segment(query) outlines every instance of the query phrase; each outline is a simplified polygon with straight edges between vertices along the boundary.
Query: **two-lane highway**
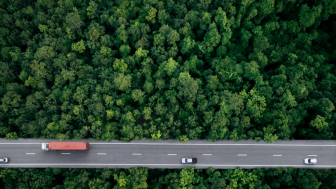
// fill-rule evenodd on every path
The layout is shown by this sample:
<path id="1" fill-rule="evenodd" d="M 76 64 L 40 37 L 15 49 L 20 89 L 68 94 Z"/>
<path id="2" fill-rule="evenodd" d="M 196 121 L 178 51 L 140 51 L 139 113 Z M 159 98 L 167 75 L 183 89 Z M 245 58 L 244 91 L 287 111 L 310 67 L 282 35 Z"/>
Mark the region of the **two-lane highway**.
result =
<path id="1" fill-rule="evenodd" d="M 171 140 L 163 140 L 157 141 L 147 140 L 126 142 L 118 141 L 104 142 L 100 141 L 80 140 L 75 140 L 89 142 L 90 146 L 90 151 L 41 151 L 41 144 L 58 140 L 23 139 L 13 140 L 0 139 L 0 157 L 8 157 L 11 161 L 7 164 L 0 164 L 0 167 L 57 167 L 80 168 L 127 168 L 134 167 L 165 168 L 182 168 L 187 166 L 191 166 L 197 168 L 203 168 L 212 167 L 220 169 L 229 169 L 238 167 L 243 168 L 272 167 L 319 168 L 336 168 L 336 141 L 309 140 L 291 141 L 279 141 L 275 143 L 266 143 L 262 141 L 257 142 L 248 140 L 239 142 L 231 141 L 226 141 L 210 142 L 205 140 L 189 141 L 187 143 Z M 185 165 L 181 163 L 181 157 L 190 157 L 198 159 L 198 163 Z M 317 158 L 317 165 L 303 165 L 303 159 L 309 157 L 313 157 Z"/>

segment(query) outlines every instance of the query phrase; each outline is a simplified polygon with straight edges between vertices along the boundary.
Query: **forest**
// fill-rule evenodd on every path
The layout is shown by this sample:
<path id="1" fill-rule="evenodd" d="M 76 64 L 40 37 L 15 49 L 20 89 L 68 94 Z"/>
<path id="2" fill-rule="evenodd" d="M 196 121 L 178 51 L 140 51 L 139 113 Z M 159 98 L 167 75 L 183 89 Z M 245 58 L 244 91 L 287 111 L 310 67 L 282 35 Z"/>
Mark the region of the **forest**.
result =
<path id="1" fill-rule="evenodd" d="M 214 142 L 221 140 L 264 140 L 271 143 L 280 140 L 309 139 L 335 140 L 336 118 L 335 104 L 336 70 L 336 0 L 133 0 L 0 0 L 0 137 L 9 139 L 28 138 L 57 139 L 61 141 L 69 139 L 90 139 L 108 141 L 115 139 L 125 141 L 147 139 L 173 139 L 186 142 L 190 139 L 204 139 Z M 118 169 L 0 169 L 0 175 L 3 188 L 188 188 L 335 188 L 335 170 L 308 170 L 286 168 L 245 170 L 238 169 L 230 170 L 199 169 L 187 168 L 180 170 L 150 169 L 146 168 Z"/>
<path id="2" fill-rule="evenodd" d="M 204 169 L 196 169 L 191 167 L 187 167 L 183 169 L 152 169 L 137 167 L 136 168 L 124 169 L 80 169 L 46 168 L 42 169 L 24 168 L 19 168 L 13 169 L 5 168 L 0 170 L 0 184 L 2 189 L 11 189 L 15 188 L 22 189 L 114 189 L 214 189 L 318 189 L 332 189 L 336 188 L 336 169 L 305 169 L 283 168 L 265 169 L 243 170 L 238 168 L 234 169 L 229 169 L 217 170 L 211 167 Z"/>
<path id="3" fill-rule="evenodd" d="M 251 139 L 272 142 L 279 140 L 304 139 L 336 139 L 335 89 L 336 81 L 334 64 L 336 59 L 335 45 L 336 27 L 336 0 L 305 1 L 299 0 L 260 0 L 227 1 L 223 0 L 134 0 L 130 1 L 86 0 L 1 0 L 0 5 L 0 45 L 1 49 L 0 72 L 0 136 L 8 138 L 56 138 L 60 140 L 88 138 L 107 141 L 113 140 L 174 139 L 186 142 L 190 139 L 206 139 L 210 141 Z"/>

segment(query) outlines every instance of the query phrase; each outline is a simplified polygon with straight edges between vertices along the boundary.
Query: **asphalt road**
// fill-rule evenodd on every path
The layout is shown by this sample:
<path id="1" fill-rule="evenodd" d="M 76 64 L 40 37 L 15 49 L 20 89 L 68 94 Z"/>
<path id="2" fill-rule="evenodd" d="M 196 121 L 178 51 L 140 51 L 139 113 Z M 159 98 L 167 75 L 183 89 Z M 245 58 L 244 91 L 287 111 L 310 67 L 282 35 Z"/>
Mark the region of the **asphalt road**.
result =
<path id="1" fill-rule="evenodd" d="M 171 140 L 160 140 L 158 141 L 146 140 L 126 142 L 116 141 L 107 142 L 87 140 L 75 140 L 78 141 L 85 141 L 90 143 L 90 151 L 41 151 L 41 143 L 45 142 L 58 141 L 56 140 L 24 139 L 12 140 L 0 139 L 0 157 L 8 157 L 11 161 L 7 164 L 0 164 L 0 167 L 23 167 L 40 168 L 51 167 L 74 168 L 123 168 L 138 167 L 161 168 L 181 168 L 189 166 L 197 168 L 204 168 L 211 167 L 219 169 L 230 169 L 238 167 L 246 169 L 257 168 L 291 167 L 298 168 L 336 168 L 336 141 L 310 140 L 280 141 L 270 144 L 263 141 L 256 142 L 248 140 L 236 142 L 234 141 L 226 141 L 210 142 L 205 140 L 189 141 L 187 143 Z M 198 159 L 198 164 L 181 164 L 181 157 L 189 157 Z M 303 165 L 303 159 L 309 157 L 313 157 L 317 158 L 317 165 Z"/>

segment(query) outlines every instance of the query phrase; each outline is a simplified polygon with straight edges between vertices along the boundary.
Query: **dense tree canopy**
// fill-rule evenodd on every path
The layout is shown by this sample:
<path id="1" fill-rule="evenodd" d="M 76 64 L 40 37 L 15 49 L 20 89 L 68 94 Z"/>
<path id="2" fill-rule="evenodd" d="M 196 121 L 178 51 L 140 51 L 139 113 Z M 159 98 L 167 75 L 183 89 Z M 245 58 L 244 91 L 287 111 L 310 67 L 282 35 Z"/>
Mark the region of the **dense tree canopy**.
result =
<path id="1" fill-rule="evenodd" d="M 335 139 L 334 133 L 336 128 L 335 95 L 336 80 L 334 64 L 336 59 L 335 41 L 336 15 L 336 2 L 331 0 L 309 1 L 298 0 L 286 1 L 267 0 L 258 2 L 251 0 L 236 1 L 152 0 L 115 1 L 97 0 L 40 0 L 36 2 L 19 0 L 0 0 L 0 7 L 0 69 L 0 136 L 10 138 L 18 137 L 72 139 L 91 138 L 108 141 L 112 139 L 129 140 L 151 138 L 186 140 L 191 139 L 206 139 L 213 141 L 224 139 L 242 140 L 247 139 L 272 141 L 295 139 Z"/>
<path id="2" fill-rule="evenodd" d="M 37 189 L 42 188 L 63 189 L 67 189 L 71 188 L 76 189 L 122 189 L 143 189 L 147 188 L 156 189 L 185 189 L 189 188 L 206 189 L 220 189 L 224 188 L 231 189 L 280 189 L 284 188 L 307 189 L 315 189 L 319 188 L 328 189 L 332 189 L 336 187 L 335 177 L 336 173 L 335 169 L 305 169 L 283 168 L 265 169 L 243 170 L 239 168 L 224 170 L 217 170 L 211 167 L 204 169 L 196 169 L 191 167 L 187 167 L 183 169 L 151 169 L 138 167 L 127 169 L 79 169 L 47 168 L 43 169 L 21 168 L 4 168 L 0 170 L 0 183 L 3 188 L 22 188 Z"/>

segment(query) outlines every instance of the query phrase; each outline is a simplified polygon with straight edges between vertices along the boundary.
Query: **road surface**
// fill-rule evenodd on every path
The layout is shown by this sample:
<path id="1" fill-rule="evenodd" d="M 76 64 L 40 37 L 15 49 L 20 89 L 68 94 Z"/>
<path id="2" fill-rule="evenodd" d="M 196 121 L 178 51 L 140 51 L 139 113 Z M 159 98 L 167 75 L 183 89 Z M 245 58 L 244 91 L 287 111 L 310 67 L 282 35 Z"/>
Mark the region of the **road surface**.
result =
<path id="1" fill-rule="evenodd" d="M 170 169 L 183 168 L 188 166 L 202 169 L 210 167 L 218 169 L 232 169 L 238 167 L 245 169 L 258 168 L 292 167 L 297 168 L 336 168 L 336 141 L 330 140 L 305 140 L 279 141 L 275 143 L 265 143 L 263 140 L 258 142 L 247 140 L 237 142 L 233 141 L 225 141 L 211 142 L 204 140 L 191 140 L 186 143 L 173 140 L 163 140 L 155 141 L 149 140 L 133 141 L 129 142 L 115 141 L 107 142 L 88 140 L 71 140 L 74 141 L 84 141 L 90 143 L 90 151 L 41 151 L 41 143 L 51 142 L 56 140 L 24 139 L 12 140 L 0 139 L 0 157 L 8 157 L 10 162 L 7 164 L 0 164 L 0 167 L 21 167 L 40 168 L 51 167 L 74 168 L 125 168 L 138 167 L 161 168 L 172 168 Z M 198 163 L 185 165 L 180 162 L 182 157 L 198 158 Z M 303 159 L 309 157 L 313 157 L 317 158 L 317 165 L 303 165 Z"/>

